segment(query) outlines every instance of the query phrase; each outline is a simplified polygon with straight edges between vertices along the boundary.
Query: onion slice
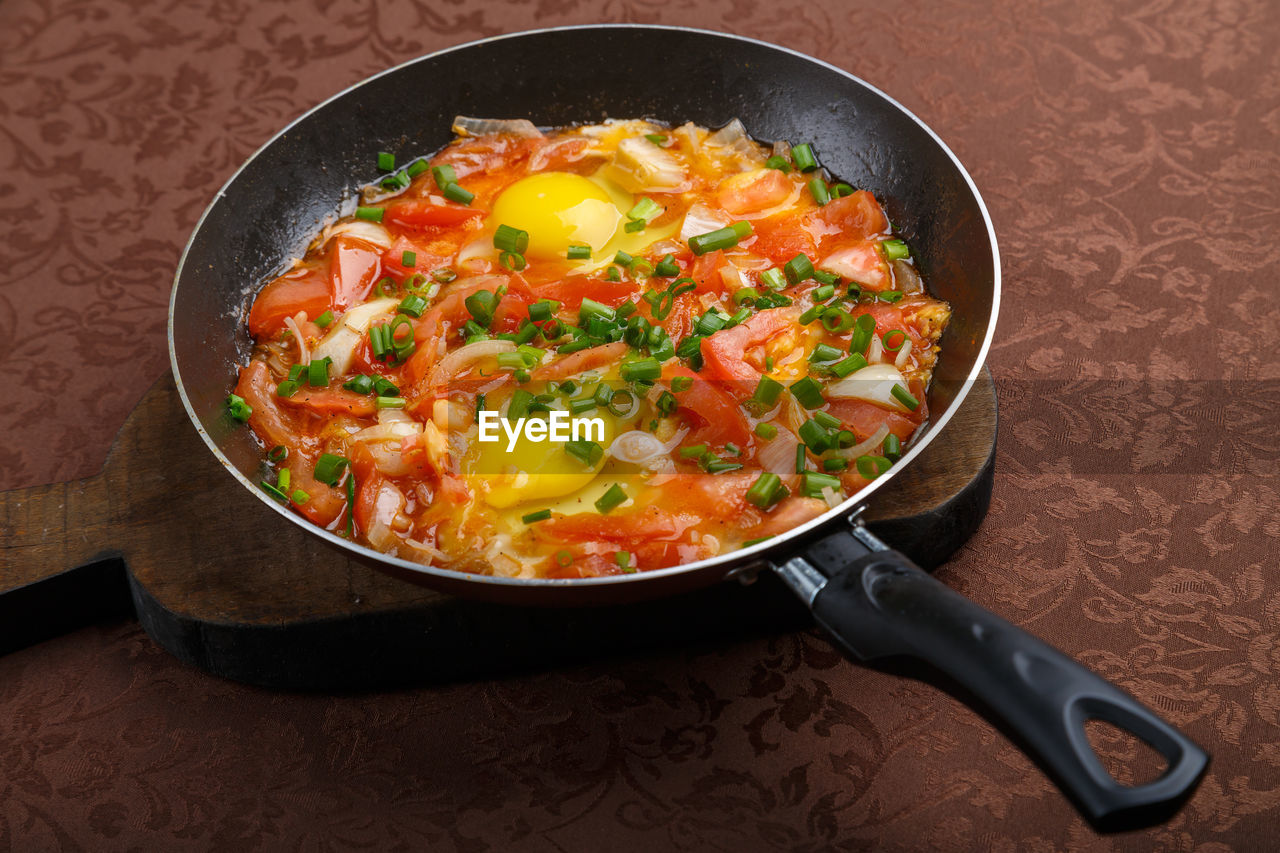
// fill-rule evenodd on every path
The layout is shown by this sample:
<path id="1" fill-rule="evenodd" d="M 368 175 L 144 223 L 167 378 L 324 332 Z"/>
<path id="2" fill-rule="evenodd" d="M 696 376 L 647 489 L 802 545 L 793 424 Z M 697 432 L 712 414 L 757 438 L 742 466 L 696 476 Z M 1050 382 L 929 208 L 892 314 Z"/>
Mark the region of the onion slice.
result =
<path id="1" fill-rule="evenodd" d="M 307 365 L 310 363 L 310 354 L 308 348 L 300 330 L 297 320 L 293 317 L 286 317 L 284 322 L 293 335 L 297 343 L 299 354 L 298 364 Z"/>
<path id="2" fill-rule="evenodd" d="M 870 454 L 879 448 L 881 444 L 888 435 L 890 431 L 887 423 L 882 423 L 866 440 L 849 448 L 837 449 L 836 453 L 846 459 L 853 460 L 861 456 Z"/>
<path id="3" fill-rule="evenodd" d="M 865 400 L 897 411 L 906 412 L 911 411 L 891 393 L 896 384 L 905 387 L 907 383 L 897 368 L 890 364 L 871 364 L 836 382 L 829 384 L 826 389 L 827 398 L 848 398 Z"/>
<path id="4" fill-rule="evenodd" d="M 543 135 L 533 123 L 525 119 L 484 119 L 459 115 L 454 118 L 452 128 L 455 133 L 461 136 L 478 136 L 490 134 L 509 134 L 525 138 L 541 138 Z"/>
<path id="5" fill-rule="evenodd" d="M 429 376 L 428 384 L 434 386 L 442 384 L 484 359 L 502 354 L 516 351 L 516 344 L 506 340 L 485 340 L 468 344 L 445 355 L 435 366 Z"/>
<path id="6" fill-rule="evenodd" d="M 328 333 L 317 344 L 310 355 L 314 359 L 331 358 L 332 375 L 340 376 L 348 372 L 356 351 L 363 341 L 374 318 L 392 311 L 399 301 L 394 298 L 382 298 L 361 304 L 346 312 L 339 321 L 335 322 Z"/>

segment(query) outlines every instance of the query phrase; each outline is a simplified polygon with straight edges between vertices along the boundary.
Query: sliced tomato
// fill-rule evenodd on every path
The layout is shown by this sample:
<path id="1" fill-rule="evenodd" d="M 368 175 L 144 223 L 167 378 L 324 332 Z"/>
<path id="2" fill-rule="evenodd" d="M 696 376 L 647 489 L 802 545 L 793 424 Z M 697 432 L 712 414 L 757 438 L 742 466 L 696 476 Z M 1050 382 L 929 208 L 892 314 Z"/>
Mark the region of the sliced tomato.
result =
<path id="1" fill-rule="evenodd" d="M 884 408 L 868 401 L 852 399 L 834 399 L 830 401 L 827 410 L 853 432 L 860 442 L 873 434 L 882 424 L 886 424 L 891 432 L 904 442 L 909 439 L 927 414 L 927 406 L 919 387 L 913 387 L 912 392 L 920 402 L 920 407 L 910 415 Z"/>
<path id="2" fill-rule="evenodd" d="M 482 218 L 485 214 L 483 210 L 450 202 L 439 204 L 427 199 L 405 199 L 389 203 L 384 209 L 383 223 L 397 227 L 415 230 L 423 230 L 453 227 Z"/>
<path id="3" fill-rule="evenodd" d="M 847 279 L 863 285 L 865 289 L 880 291 L 892 288 L 892 281 L 887 263 L 879 250 L 879 242 L 870 240 L 857 240 L 852 242 L 843 241 L 817 261 L 816 265 L 821 269 L 836 273 Z"/>
<path id="4" fill-rule="evenodd" d="M 775 335 L 796 327 L 799 312 L 792 306 L 760 311 L 738 326 L 717 332 L 701 341 L 701 350 L 705 363 L 704 373 L 710 378 L 732 384 L 735 395 L 741 398 L 753 392 L 762 374 L 745 361 L 747 350 L 763 344 Z"/>
<path id="5" fill-rule="evenodd" d="M 749 239 L 745 246 L 753 253 L 770 259 L 774 264 L 781 265 L 802 253 L 814 259 L 816 253 L 816 243 L 801 214 L 792 212 L 783 213 L 752 221 L 754 237 Z"/>
<path id="6" fill-rule="evenodd" d="M 382 250 L 373 244 L 344 234 L 334 238 L 330 252 L 330 284 L 334 311 L 345 311 L 354 306 L 365 301 L 381 273 Z"/>
<path id="7" fill-rule="evenodd" d="M 696 292 L 703 293 L 707 292 L 720 293 L 726 289 L 720 274 L 720 269 L 725 262 L 723 252 L 717 250 L 697 258 L 688 272 L 688 277 L 694 280 L 696 287 Z"/>
<path id="8" fill-rule="evenodd" d="M 881 207 L 872 194 L 865 190 L 859 190 L 849 195 L 832 200 L 818 210 L 813 216 L 826 224 L 846 234 L 867 238 L 886 232 L 888 227 L 887 219 Z"/>
<path id="9" fill-rule="evenodd" d="M 614 364 L 621 360 L 630 347 L 624 340 L 580 350 L 567 355 L 539 368 L 533 372 L 532 377 L 537 380 L 558 380 L 573 376 L 583 372 Z"/>
<path id="10" fill-rule="evenodd" d="M 249 331 L 257 338 L 267 337 L 279 331 L 284 325 L 284 320 L 303 310 L 312 320 L 331 308 L 331 292 L 328 277 L 322 268 L 313 264 L 307 264 L 285 273 L 265 285 L 254 301 L 248 317 Z"/>
<path id="11" fill-rule="evenodd" d="M 276 385 L 265 362 L 254 360 L 241 369 L 235 392 L 247 402 L 252 409 L 249 419 L 249 425 L 268 446 L 282 445 L 293 450 L 314 450 L 317 446 L 316 439 L 301 428 L 295 417 L 281 408 L 276 393 Z"/>
<path id="12" fill-rule="evenodd" d="M 464 301 L 479 290 L 496 292 L 499 287 L 506 286 L 508 295 L 525 303 L 530 299 L 528 287 L 519 276 L 486 275 L 473 277 L 457 282 L 437 301 L 433 307 L 414 323 L 416 347 L 414 353 L 406 362 L 403 368 L 403 374 L 410 385 L 415 385 L 429 374 L 439 355 L 439 341 L 447 322 L 451 328 L 456 328 L 471 318 Z"/>
<path id="13" fill-rule="evenodd" d="M 330 525 L 342 515 L 347 503 L 345 489 L 336 488 L 320 482 L 314 478 L 314 469 L 316 458 L 291 454 L 287 466 L 291 472 L 290 495 L 300 490 L 307 495 L 307 500 L 301 503 L 291 500 L 291 505 L 300 513 L 314 523 L 323 527 Z"/>
<path id="14" fill-rule="evenodd" d="M 737 215 L 762 211 L 781 204 L 791 196 L 794 186 L 789 178 L 777 169 L 763 168 L 733 175 L 722 183 L 717 190 L 716 197 L 719 204 L 725 211 Z"/>
<path id="15" fill-rule="evenodd" d="M 322 415 L 348 414 L 355 416 L 370 416 L 376 413 L 376 406 L 374 398 L 337 387 L 315 388 L 303 385 L 298 391 L 288 398 L 281 398 L 281 403 L 287 406 L 304 408 Z"/>
<path id="16" fill-rule="evenodd" d="M 647 506 L 631 512 L 616 511 L 604 516 L 593 512 L 568 515 L 554 515 L 539 525 L 539 532 L 565 541 L 603 541 L 622 544 L 635 544 L 658 539 L 671 539 L 682 534 L 688 525 L 680 523 L 678 519 L 670 513 L 656 506 Z"/>
<path id="17" fill-rule="evenodd" d="M 575 311 L 579 308 L 584 296 L 611 307 L 615 307 L 628 299 L 637 287 L 633 282 L 613 282 L 599 278 L 593 278 L 581 275 L 571 275 L 558 280 L 540 283 L 535 286 L 536 298 L 552 299 L 562 302 L 565 310 Z"/>
<path id="18" fill-rule="evenodd" d="M 750 441 L 750 428 L 736 400 L 715 382 L 690 370 L 677 362 L 673 361 L 664 366 L 663 377 L 667 382 L 676 377 L 684 377 L 692 380 L 691 386 L 676 395 L 680 413 L 693 415 L 700 423 L 688 443 L 706 443 L 720 446 L 730 441 L 742 447 Z"/>

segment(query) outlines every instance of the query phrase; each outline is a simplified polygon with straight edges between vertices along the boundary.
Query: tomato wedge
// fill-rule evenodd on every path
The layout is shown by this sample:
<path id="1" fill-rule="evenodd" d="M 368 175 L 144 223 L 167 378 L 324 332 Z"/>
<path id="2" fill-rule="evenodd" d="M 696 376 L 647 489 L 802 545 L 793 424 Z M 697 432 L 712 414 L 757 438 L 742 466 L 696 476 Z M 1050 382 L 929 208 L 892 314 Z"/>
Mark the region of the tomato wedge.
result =
<path id="1" fill-rule="evenodd" d="M 684 377 L 693 381 L 690 387 L 676 394 L 680 413 L 689 413 L 702 423 L 688 441 L 693 444 L 706 443 L 718 446 L 731 442 L 743 446 L 751 440 L 749 426 L 737 402 L 715 383 L 677 363 L 671 362 L 664 367 L 663 378 L 669 385 L 671 378 Z"/>
<path id="2" fill-rule="evenodd" d="M 846 233 L 869 238 L 887 231 L 888 223 L 881 207 L 872 194 L 865 190 L 859 190 L 849 195 L 832 200 L 817 211 L 815 217 L 830 226 Z"/>
<path id="3" fill-rule="evenodd" d="M 331 295 L 329 282 L 324 272 L 314 265 L 306 265 L 287 272 L 266 284 L 255 300 L 248 316 L 249 331 L 256 338 L 271 336 L 284 326 L 284 320 L 303 310 L 312 320 L 331 308 Z"/>
<path id="4" fill-rule="evenodd" d="M 538 380 L 558 380 L 574 376 L 580 373 L 619 362 L 628 351 L 629 346 L 624 340 L 581 350 L 571 353 L 535 370 L 531 376 Z"/>
<path id="5" fill-rule="evenodd" d="M 739 398 L 753 393 L 762 374 L 744 360 L 748 349 L 761 345 L 776 334 L 795 328 L 798 321 L 798 312 L 793 306 L 762 310 L 740 325 L 714 333 L 701 341 L 701 351 L 706 365 L 704 369 L 709 377 L 727 383 L 732 383 L 734 392 Z"/>
<path id="6" fill-rule="evenodd" d="M 485 215 L 484 211 L 452 203 L 438 204 L 426 199 L 407 199 L 390 203 L 384 209 L 383 222 L 395 226 L 417 230 L 452 227 L 478 219 Z"/>
<path id="7" fill-rule="evenodd" d="M 289 398 L 280 398 L 284 405 L 304 408 L 323 415 L 346 414 L 356 416 L 369 416 L 376 413 L 376 404 L 373 397 L 334 387 L 315 388 L 304 385 Z"/>
<path id="8" fill-rule="evenodd" d="M 733 175 L 721 184 L 716 193 L 717 201 L 725 211 L 737 215 L 758 212 L 782 204 L 791 196 L 794 186 L 789 178 L 777 169 L 765 168 Z"/>
<path id="9" fill-rule="evenodd" d="M 330 258 L 330 281 L 334 311 L 344 311 L 366 300 L 381 272 L 382 249 L 370 243 L 345 235 L 340 235 L 333 240 Z"/>

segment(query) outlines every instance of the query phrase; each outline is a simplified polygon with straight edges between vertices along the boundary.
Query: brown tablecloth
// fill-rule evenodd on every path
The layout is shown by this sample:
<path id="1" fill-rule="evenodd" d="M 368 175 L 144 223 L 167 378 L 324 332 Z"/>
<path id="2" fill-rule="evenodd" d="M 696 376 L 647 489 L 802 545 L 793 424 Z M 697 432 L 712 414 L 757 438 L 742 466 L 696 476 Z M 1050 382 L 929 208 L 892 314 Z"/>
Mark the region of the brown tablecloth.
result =
<path id="1" fill-rule="evenodd" d="M 888 91 L 933 126 L 969 167 L 990 206 L 1000 239 L 1005 283 L 1000 329 L 990 360 L 1003 397 L 998 479 L 987 525 L 940 577 L 1126 686 L 1215 753 L 1203 788 L 1167 826 L 1123 836 L 1097 837 L 1031 763 L 974 713 L 933 688 L 848 664 L 815 634 L 653 655 L 487 683 L 361 696 L 291 696 L 224 683 L 175 662 L 131 623 L 91 629 L 0 659 L 0 849 L 296 849 L 424 847 L 537 850 L 668 849 L 1214 850 L 1274 849 L 1280 812 L 1280 652 L 1275 394 L 1280 240 L 1280 23 L 1267 0 L 1136 3 L 927 3 L 909 10 L 854 9 L 839 2 L 541 0 L 514 4 L 270 2 L 155 4 L 117 0 L 4 0 L 0 5 L 0 434 L 0 487 L 10 488 L 92 474 L 131 405 L 167 366 L 163 326 L 173 267 L 198 214 L 243 158 L 298 113 L 363 76 L 425 52 L 485 35 L 549 25 L 624 20 L 720 28 L 778 42 L 840 65 Z M 1100 747 L 1120 762 L 1130 757 L 1122 740 Z"/>

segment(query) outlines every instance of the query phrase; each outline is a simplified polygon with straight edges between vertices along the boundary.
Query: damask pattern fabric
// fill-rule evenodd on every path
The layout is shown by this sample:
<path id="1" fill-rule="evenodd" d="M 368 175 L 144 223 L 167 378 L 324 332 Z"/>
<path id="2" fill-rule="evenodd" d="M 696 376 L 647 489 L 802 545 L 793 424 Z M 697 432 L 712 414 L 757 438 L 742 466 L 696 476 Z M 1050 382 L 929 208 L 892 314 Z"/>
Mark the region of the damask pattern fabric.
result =
<path id="1" fill-rule="evenodd" d="M 0 327 L 0 487 L 11 488 L 93 474 L 127 412 L 166 367 L 165 317 L 174 267 L 198 215 L 247 154 L 308 107 L 371 73 L 438 48 L 517 29 L 612 20 L 704 26 L 767 39 L 835 63 L 884 89 L 929 123 L 967 164 L 990 207 L 1001 244 L 1005 291 L 991 359 L 1002 402 L 995 497 L 986 526 L 938 576 L 1129 689 L 1215 753 L 1202 789 L 1167 826 L 1121 836 L 1096 836 L 1038 770 L 981 718 L 934 688 L 847 663 L 814 633 L 666 653 L 489 682 L 362 696 L 290 696 L 228 684 L 176 663 L 132 624 L 88 630 L 0 659 L 0 849 L 373 849 L 642 850 L 1259 850 L 1272 848 L 1280 813 L 1280 531 L 1276 513 L 1280 314 L 1280 20 L 1267 0 L 1175 0 L 1171 2 L 930 2 L 893 12 L 827 0 L 769 3 L 752 0 L 534 0 L 512 3 L 243 0 L 165 4 L 111 0 L 6 0 L 0 4 Z M 1122 769 L 1136 758 L 1125 740 L 1102 738 L 1101 751 Z"/>

